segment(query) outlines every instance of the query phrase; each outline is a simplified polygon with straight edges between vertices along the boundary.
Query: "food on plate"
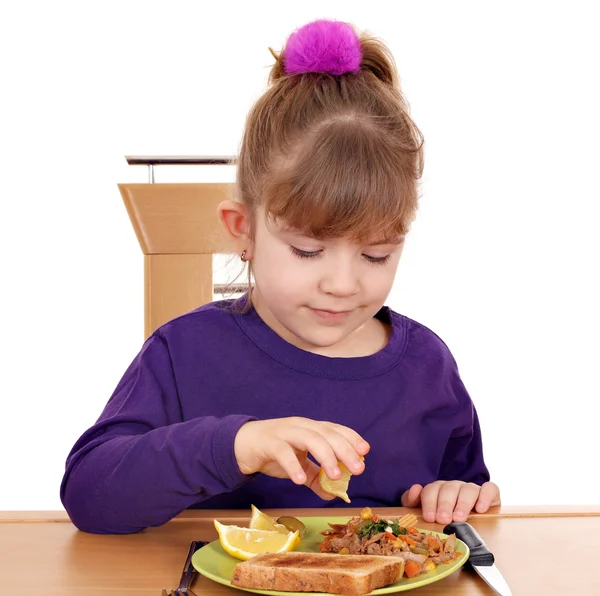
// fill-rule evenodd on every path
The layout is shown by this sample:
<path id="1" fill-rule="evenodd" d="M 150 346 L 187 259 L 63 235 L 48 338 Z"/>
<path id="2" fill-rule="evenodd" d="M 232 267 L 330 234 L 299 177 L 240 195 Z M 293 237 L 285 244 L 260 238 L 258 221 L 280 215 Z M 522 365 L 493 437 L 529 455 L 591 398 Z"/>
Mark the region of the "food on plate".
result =
<path id="1" fill-rule="evenodd" d="M 305 524 L 300 520 L 294 517 L 290 516 L 282 516 L 277 519 L 277 524 L 283 525 L 289 531 L 298 531 L 301 538 L 305 537 L 306 529 Z"/>
<path id="2" fill-rule="evenodd" d="M 391 584 L 404 577 L 411 578 L 423 573 L 435 570 L 436 566 L 451 562 L 462 555 L 456 549 L 456 535 L 445 536 L 416 529 L 417 517 L 411 514 L 393 519 L 379 515 L 367 507 L 344 524 L 329 523 L 329 529 L 323 531 L 324 538 L 318 546 L 320 552 L 293 552 L 300 544 L 307 529 L 302 521 L 290 516 L 284 516 L 274 519 L 253 505 L 249 527 L 227 525 L 214 521 L 223 550 L 246 563 L 236 565 L 232 584 L 240 587 L 269 590 L 308 592 L 312 591 L 345 594 L 365 594 L 376 588 Z M 394 579 L 392 569 L 400 574 Z M 390 566 L 382 565 L 385 560 Z"/>
<path id="3" fill-rule="evenodd" d="M 347 493 L 348 488 L 351 476 L 351 473 L 342 462 L 338 462 L 338 466 L 341 471 L 341 475 L 339 479 L 332 479 L 327 476 L 323 468 L 320 469 L 318 478 L 320 487 L 328 494 L 338 497 L 350 504 L 351 501 Z M 364 457 L 360 456 L 362 461 L 364 461 Z"/>
<path id="4" fill-rule="evenodd" d="M 219 536 L 220 543 L 225 551 L 234 557 L 245 561 L 258 554 L 267 552 L 274 553 L 280 553 L 292 551 L 298 546 L 301 540 L 298 532 L 292 532 L 282 533 L 276 530 L 267 530 L 241 527 L 233 525 L 223 525 L 215 519 L 214 524 Z"/>
<path id="5" fill-rule="evenodd" d="M 436 566 L 450 562 L 461 555 L 455 549 L 457 535 L 453 534 L 446 538 L 440 538 L 436 534 L 420 531 L 414 527 L 416 516 L 406 516 L 402 518 L 390 519 L 378 515 L 366 507 L 359 516 L 352 518 L 347 524 L 329 524 L 330 528 L 321 533 L 326 536 L 319 546 L 321 552 L 351 555 L 377 555 L 399 557 L 405 561 L 404 574 L 409 578 L 421 573 L 434 570 Z"/>
<path id="6" fill-rule="evenodd" d="M 278 521 L 276 521 L 269 515 L 261 511 L 253 505 L 251 505 L 252 516 L 249 524 L 249 528 L 254 529 L 276 531 L 280 533 L 287 534 L 291 531 L 295 531 Z M 289 519 L 295 519 L 294 517 Z"/>
<path id="7" fill-rule="evenodd" d="M 252 515 L 249 525 L 250 528 L 255 529 L 273 530 L 285 534 L 298 531 L 301 538 L 305 537 L 306 527 L 302 521 L 292 516 L 281 516 L 276 520 L 253 505 L 251 505 Z"/>
<path id="8" fill-rule="evenodd" d="M 402 578 L 404 569 L 404 561 L 400 558 L 380 556 L 359 555 L 355 556 L 318 553 L 289 552 L 280 554 L 262 554 L 236 565 L 231 582 L 234 586 L 253 589 L 301 592 L 320 592 L 350 595 L 369 594 L 372 590 L 392 584 Z"/>

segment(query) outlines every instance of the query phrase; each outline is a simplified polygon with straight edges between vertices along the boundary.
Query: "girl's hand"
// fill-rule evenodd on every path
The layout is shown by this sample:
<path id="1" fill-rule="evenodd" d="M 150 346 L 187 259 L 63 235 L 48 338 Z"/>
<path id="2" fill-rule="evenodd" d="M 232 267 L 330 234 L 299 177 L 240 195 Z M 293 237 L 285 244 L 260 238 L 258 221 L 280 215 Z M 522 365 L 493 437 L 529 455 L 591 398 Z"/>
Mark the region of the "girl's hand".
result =
<path id="1" fill-rule="evenodd" d="M 484 483 L 481 487 L 473 483 L 467 483 L 460 481 L 437 481 L 423 487 L 417 483 L 402 495 L 401 504 L 406 507 L 416 507 L 421 504 L 423 519 L 428 522 L 435 522 L 446 525 L 452 521 L 466 521 L 469 514 L 474 508 L 477 513 L 484 513 L 492 506 L 500 505 L 500 494 L 498 486 L 491 482 Z"/>
<path id="2" fill-rule="evenodd" d="M 294 483 L 307 486 L 323 499 L 330 500 L 334 497 L 322 491 L 318 483 L 319 466 L 308 458 L 309 452 L 324 469 L 326 474 L 332 479 L 338 479 L 341 474 L 337 461 L 342 462 L 352 474 L 356 475 L 364 472 L 364 465 L 360 457 L 369 451 L 369 444 L 352 429 L 338 424 L 298 417 L 248 422 L 240 428 L 234 442 L 234 453 L 241 472 L 247 475 L 259 472 L 278 478 L 290 478 Z"/>

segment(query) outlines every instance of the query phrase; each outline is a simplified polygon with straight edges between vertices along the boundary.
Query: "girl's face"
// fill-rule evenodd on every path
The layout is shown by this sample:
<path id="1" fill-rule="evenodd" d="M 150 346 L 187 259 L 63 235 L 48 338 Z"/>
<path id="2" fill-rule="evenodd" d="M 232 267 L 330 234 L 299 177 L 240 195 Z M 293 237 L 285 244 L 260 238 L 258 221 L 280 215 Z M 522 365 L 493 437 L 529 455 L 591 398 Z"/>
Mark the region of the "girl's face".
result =
<path id="1" fill-rule="evenodd" d="M 264 211 L 259 209 L 256 215 L 255 239 L 252 251 L 252 265 L 255 282 L 253 303 L 261 318 L 277 333 L 287 341 L 304 350 L 331 356 L 346 356 L 363 355 L 360 345 L 367 345 L 380 325 L 372 318 L 383 305 L 392 287 L 403 246 L 402 238 L 393 243 L 374 237 L 368 244 L 360 245 L 343 238 L 321 240 L 301 235 L 266 217 Z"/>

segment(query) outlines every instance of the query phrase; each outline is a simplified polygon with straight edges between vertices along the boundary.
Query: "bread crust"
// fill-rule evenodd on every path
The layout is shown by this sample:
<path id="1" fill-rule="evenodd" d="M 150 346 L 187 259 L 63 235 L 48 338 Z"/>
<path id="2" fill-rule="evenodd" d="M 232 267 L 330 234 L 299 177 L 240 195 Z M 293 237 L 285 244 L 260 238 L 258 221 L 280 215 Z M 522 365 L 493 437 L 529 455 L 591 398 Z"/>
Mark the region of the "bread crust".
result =
<path id="1" fill-rule="evenodd" d="M 290 552 L 277 554 L 271 553 L 264 553 L 236 565 L 231 582 L 233 585 L 246 588 L 295 592 L 319 592 L 348 595 L 358 595 L 367 594 L 375 589 L 392 584 L 402 578 L 404 569 L 404 560 L 400 558 L 374 555 L 346 555 L 319 553 Z"/>

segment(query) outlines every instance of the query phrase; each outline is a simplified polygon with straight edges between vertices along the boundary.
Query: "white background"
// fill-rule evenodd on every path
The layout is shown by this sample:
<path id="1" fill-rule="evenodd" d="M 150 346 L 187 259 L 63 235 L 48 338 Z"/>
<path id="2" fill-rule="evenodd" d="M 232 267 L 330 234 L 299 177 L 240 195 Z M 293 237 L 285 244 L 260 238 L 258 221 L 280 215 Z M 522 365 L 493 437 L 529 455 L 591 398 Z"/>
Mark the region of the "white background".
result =
<path id="1" fill-rule="evenodd" d="M 437 331 L 453 352 L 481 417 L 487 462 L 507 504 L 598 504 L 599 322 L 598 261 L 600 97 L 598 85 L 600 46 L 594 2 L 279 2 L 123 1 L 113 2 L 6 2 L 0 17 L 1 75 L 0 144 L 1 256 L 0 509 L 61 509 L 58 493 L 66 456 L 78 436 L 94 422 L 143 340 L 143 258 L 116 185 L 147 180 L 146 168 L 127 166 L 124 155 L 175 155 L 236 154 L 247 109 L 264 88 L 272 60 L 267 46 L 279 49 L 293 29 L 321 16 L 351 21 L 385 40 L 394 53 L 414 117 L 426 138 L 426 162 L 420 212 L 411 234 L 389 305 Z M 233 180 L 229 168 L 195 169 L 158 168 L 157 180 Z"/>

